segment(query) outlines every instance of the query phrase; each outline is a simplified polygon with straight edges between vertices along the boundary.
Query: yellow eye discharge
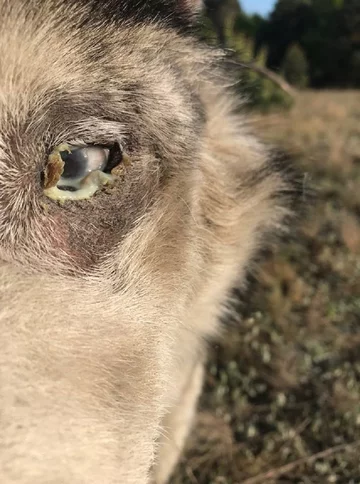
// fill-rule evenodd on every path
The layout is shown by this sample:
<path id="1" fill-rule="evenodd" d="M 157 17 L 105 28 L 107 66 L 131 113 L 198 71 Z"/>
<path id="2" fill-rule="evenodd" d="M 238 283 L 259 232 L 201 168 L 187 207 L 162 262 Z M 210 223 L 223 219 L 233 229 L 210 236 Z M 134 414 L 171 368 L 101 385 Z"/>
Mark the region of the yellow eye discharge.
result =
<path id="1" fill-rule="evenodd" d="M 48 162 L 44 172 L 44 194 L 51 199 L 60 201 L 71 200 L 83 200 L 88 199 L 94 195 L 102 187 L 115 181 L 114 172 L 123 161 L 123 154 L 118 143 L 109 148 L 98 145 L 74 146 L 67 144 L 61 144 L 54 148 L 48 158 Z"/>

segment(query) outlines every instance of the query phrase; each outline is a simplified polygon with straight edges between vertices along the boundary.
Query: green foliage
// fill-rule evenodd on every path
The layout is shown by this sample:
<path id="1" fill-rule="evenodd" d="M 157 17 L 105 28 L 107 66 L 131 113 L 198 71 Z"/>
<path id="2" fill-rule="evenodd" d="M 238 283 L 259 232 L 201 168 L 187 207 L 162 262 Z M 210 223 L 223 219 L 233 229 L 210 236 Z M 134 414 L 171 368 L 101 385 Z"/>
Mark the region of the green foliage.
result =
<path id="1" fill-rule="evenodd" d="M 247 65 L 257 64 L 265 67 L 267 56 L 266 48 L 261 49 L 255 54 L 255 41 L 256 33 L 266 21 L 259 15 L 248 16 L 242 10 L 237 0 L 207 0 L 208 9 L 201 23 L 200 34 L 205 41 L 212 45 L 220 43 L 225 47 L 232 50 L 236 60 Z M 286 107 L 291 104 L 291 99 L 275 83 L 251 69 L 243 68 L 239 74 L 238 90 L 247 97 L 248 103 L 266 110 L 275 105 Z"/>
<path id="2" fill-rule="evenodd" d="M 267 66 L 275 70 L 281 69 L 289 48 L 293 44 L 299 44 L 305 52 L 309 65 L 309 72 L 310 84 L 314 87 L 360 87 L 357 60 L 360 53 L 360 0 L 278 0 L 269 20 L 257 30 L 257 47 L 267 45 L 269 53 Z"/>
<path id="3" fill-rule="evenodd" d="M 360 87 L 360 0 L 278 0 L 268 20 L 256 15 L 247 15 L 242 9 L 237 0 L 205 0 L 207 5 L 207 32 L 211 32 L 211 38 L 225 47 L 237 48 L 239 35 L 251 40 L 253 50 L 250 60 L 257 57 L 260 51 L 265 48 L 267 52 L 266 67 L 276 72 L 286 72 L 287 78 L 295 85 L 302 87 L 308 84 L 312 87 L 334 87 L 339 88 Z M 292 79 L 292 73 L 288 73 L 288 64 L 302 65 L 303 75 L 296 74 L 296 79 Z M 294 54 L 292 46 L 295 44 L 304 51 L 305 57 L 298 52 Z M 256 95 L 262 88 L 263 81 L 256 82 Z M 242 57 L 244 52 L 240 48 Z M 291 72 L 295 69 L 291 67 Z"/>
<path id="4" fill-rule="evenodd" d="M 255 38 L 257 32 L 264 22 L 264 20 L 261 16 L 256 14 L 252 15 L 247 15 L 241 11 L 236 17 L 234 23 L 234 33 L 243 33 L 248 37 Z"/>
<path id="5" fill-rule="evenodd" d="M 219 43 L 224 46 L 226 45 L 226 38 L 233 29 L 233 25 L 237 16 L 242 12 L 240 5 L 237 0 L 206 0 L 206 15 L 211 21 L 212 27 L 216 34 Z"/>
<path id="6" fill-rule="evenodd" d="M 273 81 L 261 75 L 252 68 L 242 70 L 238 86 L 242 93 L 246 95 L 250 104 L 263 110 L 267 110 L 274 106 L 284 107 L 285 108 L 290 107 L 292 101 L 290 97 L 282 91 L 280 87 L 276 85 Z M 254 57 L 254 40 L 239 32 L 232 37 L 230 46 L 235 50 L 240 61 L 248 65 L 254 64 L 265 67 L 267 55 L 266 49 L 263 49 L 258 52 L 256 57 Z"/>
<path id="7" fill-rule="evenodd" d="M 288 82 L 294 86 L 301 89 L 307 87 L 308 83 L 308 62 L 304 51 L 298 44 L 292 44 L 288 49 L 285 56 L 282 68 L 283 75 Z"/>

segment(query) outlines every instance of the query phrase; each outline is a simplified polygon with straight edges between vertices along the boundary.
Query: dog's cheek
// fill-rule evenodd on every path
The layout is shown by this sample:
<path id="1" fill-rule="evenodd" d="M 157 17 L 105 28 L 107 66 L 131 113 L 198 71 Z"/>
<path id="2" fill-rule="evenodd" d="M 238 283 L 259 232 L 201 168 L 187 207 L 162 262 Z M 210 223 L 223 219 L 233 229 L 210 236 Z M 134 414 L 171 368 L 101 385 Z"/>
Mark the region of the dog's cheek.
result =
<path id="1" fill-rule="evenodd" d="M 72 270 L 90 271 L 105 259 L 132 229 L 144 213 L 151 208 L 159 193 L 158 181 L 155 176 L 149 180 L 145 177 L 136 176 L 127 183 L 118 183 L 107 191 L 100 192 L 91 199 L 79 201 L 67 201 L 61 205 L 56 202 L 50 202 L 47 214 L 42 228 L 47 245 L 53 254 L 65 257 L 65 264 Z"/>
<path id="2" fill-rule="evenodd" d="M 62 260 L 66 265 L 71 266 L 75 269 L 79 270 L 86 265 L 86 252 L 81 245 L 76 245 L 73 241 L 68 221 L 64 214 L 58 213 L 52 216 L 51 218 L 47 217 L 43 224 L 44 234 L 42 238 L 45 240 L 45 255 L 49 254 L 50 265 L 52 265 L 52 259 Z"/>

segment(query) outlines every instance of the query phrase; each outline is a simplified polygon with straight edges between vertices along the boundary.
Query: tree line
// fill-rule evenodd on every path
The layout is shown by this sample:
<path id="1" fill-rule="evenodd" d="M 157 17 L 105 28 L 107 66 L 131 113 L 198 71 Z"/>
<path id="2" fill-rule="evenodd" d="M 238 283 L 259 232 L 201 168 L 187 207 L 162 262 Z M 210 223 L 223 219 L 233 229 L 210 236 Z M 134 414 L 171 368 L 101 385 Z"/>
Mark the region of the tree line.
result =
<path id="1" fill-rule="evenodd" d="M 206 0 L 206 12 L 203 25 L 209 39 L 213 35 L 223 46 L 237 50 L 240 57 L 245 55 L 246 60 L 258 61 L 268 68 L 283 75 L 290 83 L 300 88 L 309 86 L 315 88 L 360 88 L 360 0 L 278 0 L 269 18 L 265 19 L 258 15 L 247 15 L 237 0 Z"/>

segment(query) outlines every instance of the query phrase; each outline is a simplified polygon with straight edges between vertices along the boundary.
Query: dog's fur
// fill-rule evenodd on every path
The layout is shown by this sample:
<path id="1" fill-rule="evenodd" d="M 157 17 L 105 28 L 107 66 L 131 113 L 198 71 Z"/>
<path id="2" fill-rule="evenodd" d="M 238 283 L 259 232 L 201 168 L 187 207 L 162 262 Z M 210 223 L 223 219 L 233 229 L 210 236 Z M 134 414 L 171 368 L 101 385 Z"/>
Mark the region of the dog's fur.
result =
<path id="1" fill-rule="evenodd" d="M 281 231 L 294 189 L 285 163 L 280 164 L 250 133 L 243 119 L 220 66 L 222 54 L 199 45 L 190 34 L 188 27 L 199 2 L 189 0 L 122 0 L 118 1 L 0 0 L 0 12 L 0 478 L 1 484 L 125 484 L 166 483 L 177 461 L 190 426 L 202 380 L 205 340 L 217 334 L 220 311 L 232 287 L 242 281 L 250 260 L 272 231 Z M 74 140 L 89 143 L 122 143 L 132 163 L 114 187 L 100 192 L 90 200 L 57 204 L 44 196 L 42 174 L 53 146 Z"/>

